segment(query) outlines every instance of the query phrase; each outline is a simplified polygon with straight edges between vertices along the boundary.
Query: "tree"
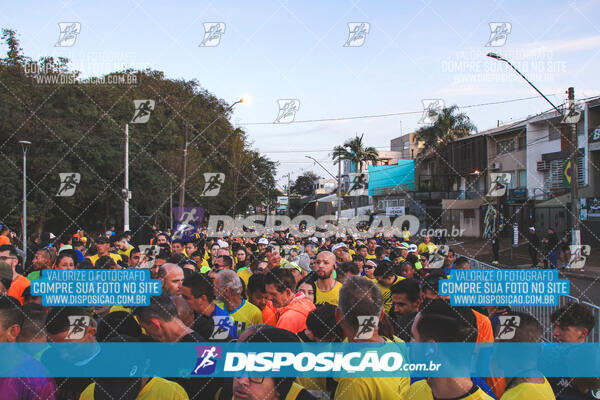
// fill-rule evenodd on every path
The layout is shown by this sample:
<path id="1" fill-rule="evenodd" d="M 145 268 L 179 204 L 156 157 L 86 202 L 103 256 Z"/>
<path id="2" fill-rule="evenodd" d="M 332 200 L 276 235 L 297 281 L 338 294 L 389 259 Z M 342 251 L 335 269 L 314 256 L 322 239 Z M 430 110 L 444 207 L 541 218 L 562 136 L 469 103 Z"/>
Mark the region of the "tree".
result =
<path id="1" fill-rule="evenodd" d="M 292 185 L 290 189 L 291 193 L 298 194 L 304 196 L 311 196 L 314 192 L 314 181 L 320 178 L 312 171 L 308 171 L 297 177 L 295 181 Z"/>
<path id="2" fill-rule="evenodd" d="M 438 112 L 432 111 L 429 116 L 437 117 L 432 125 L 419 128 L 416 133 L 417 140 L 424 143 L 424 147 L 419 151 L 419 157 L 429 156 L 434 152 L 439 156 L 445 157 L 446 148 L 449 143 L 459 138 L 469 135 L 473 131 L 478 130 L 465 113 L 458 113 L 459 107 L 454 105 Z"/>
<path id="3" fill-rule="evenodd" d="M 123 173 L 124 126 L 133 118 L 133 99 L 154 99 L 155 106 L 148 123 L 129 125 L 131 217 L 148 216 L 163 228 L 168 226 L 170 193 L 179 193 L 186 128 L 189 142 L 187 167 L 186 205 L 204 207 L 209 214 L 244 213 L 250 205 L 267 204 L 275 189 L 276 164 L 253 149 L 244 131 L 231 126 L 229 104 L 200 86 L 197 81 L 166 79 L 163 72 L 148 69 L 143 71 L 127 70 L 113 72 L 103 77 L 127 77 L 138 84 L 88 84 L 79 78 L 79 71 L 70 70 L 67 59 L 47 57 L 34 61 L 23 55 L 15 31 L 4 30 L 2 36 L 8 48 L 7 56 L 0 59 L 0 79 L 3 88 L 0 92 L 0 180 L 4 183 L 3 202 L 6 206 L 0 220 L 17 232 L 21 215 L 21 150 L 17 141 L 26 140 L 33 142 L 28 151 L 28 220 L 30 232 L 51 231 L 55 234 L 71 233 L 78 228 L 97 232 L 111 225 L 122 226 L 123 216 Z M 60 172 L 77 172 L 82 175 L 73 197 L 57 197 Z M 202 196 L 207 171 L 225 173 L 224 184 L 216 197 Z"/>
<path id="4" fill-rule="evenodd" d="M 338 164 L 344 160 L 348 160 L 355 164 L 357 172 L 362 172 L 364 165 L 370 162 L 375 163 L 380 159 L 377 150 L 373 147 L 364 147 L 363 140 L 364 133 L 360 136 L 356 135 L 355 137 L 348 140 L 341 146 L 337 146 L 333 149 L 332 158 L 334 160 L 334 164 Z M 355 215 L 357 215 L 357 210 L 358 206 L 356 203 L 355 208 Z"/>

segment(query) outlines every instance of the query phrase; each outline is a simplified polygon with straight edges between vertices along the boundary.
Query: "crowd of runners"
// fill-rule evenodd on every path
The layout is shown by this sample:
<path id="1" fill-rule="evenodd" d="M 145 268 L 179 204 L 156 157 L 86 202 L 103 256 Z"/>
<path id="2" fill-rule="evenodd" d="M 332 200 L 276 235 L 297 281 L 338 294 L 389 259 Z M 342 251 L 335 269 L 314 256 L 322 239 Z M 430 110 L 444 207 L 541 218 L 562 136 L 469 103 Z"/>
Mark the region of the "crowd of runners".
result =
<path id="1" fill-rule="evenodd" d="M 69 342 L 310 342 L 541 342 L 543 326 L 531 315 L 504 307 L 452 307 L 448 298 L 438 294 L 439 281 L 448 277 L 453 269 L 470 269 L 470 259 L 456 255 L 452 248 L 442 250 L 427 237 L 417 239 L 376 236 L 363 241 L 347 236 L 297 238 L 283 231 L 257 238 L 207 237 L 200 231 L 190 237 L 173 239 L 169 232 L 156 232 L 149 242 L 135 244 L 129 232 L 90 234 L 80 231 L 57 237 L 49 233 L 34 236 L 29 243 L 27 259 L 8 233 L 0 235 L 0 336 L 1 342 L 48 342 L 44 351 L 24 357 L 21 368 L 46 368 L 50 365 L 76 363 L 90 372 L 90 378 L 0 378 L 0 398 L 14 399 L 313 399 L 591 399 L 598 398 L 599 378 L 545 378 L 533 373 L 531 377 L 429 377 L 370 377 L 314 378 L 309 375 L 289 378 L 239 376 L 231 378 L 201 377 L 93 378 L 95 354 L 84 360 L 73 360 L 52 346 L 56 343 Z M 130 308 L 117 305 L 101 307 L 44 307 L 40 298 L 31 294 L 31 281 L 42 277 L 43 269 L 127 269 L 148 268 L 152 278 L 161 280 L 162 294 L 151 298 L 150 306 Z M 583 305 L 574 303 L 554 311 L 551 318 L 553 336 L 556 342 L 585 342 L 595 324 L 593 313 Z M 499 316 L 518 316 L 521 322 L 510 339 L 502 338 Z M 80 334 L 72 335 L 73 321 L 77 321 Z M 60 371 L 51 371 L 53 376 L 60 376 Z"/>

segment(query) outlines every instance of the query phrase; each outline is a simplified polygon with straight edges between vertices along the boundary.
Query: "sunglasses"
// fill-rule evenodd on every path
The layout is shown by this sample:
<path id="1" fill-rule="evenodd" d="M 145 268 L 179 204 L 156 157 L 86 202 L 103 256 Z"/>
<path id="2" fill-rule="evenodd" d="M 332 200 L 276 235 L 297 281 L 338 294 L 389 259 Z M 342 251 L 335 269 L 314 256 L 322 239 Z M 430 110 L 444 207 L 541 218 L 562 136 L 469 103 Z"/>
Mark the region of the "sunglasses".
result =
<path id="1" fill-rule="evenodd" d="M 374 269 L 375 267 L 376 266 L 369 265 L 365 265 L 364 268 L 367 269 Z"/>

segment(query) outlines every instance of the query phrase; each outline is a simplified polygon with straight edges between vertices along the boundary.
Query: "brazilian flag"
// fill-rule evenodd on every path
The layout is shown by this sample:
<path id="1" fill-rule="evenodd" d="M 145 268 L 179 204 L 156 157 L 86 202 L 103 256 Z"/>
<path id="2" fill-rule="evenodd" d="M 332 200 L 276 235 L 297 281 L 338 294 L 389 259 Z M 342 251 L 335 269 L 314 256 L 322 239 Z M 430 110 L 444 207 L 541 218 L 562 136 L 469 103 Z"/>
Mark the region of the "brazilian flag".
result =
<path id="1" fill-rule="evenodd" d="M 566 188 L 570 188 L 571 184 L 572 176 L 571 159 L 565 159 L 563 163 L 563 171 L 562 175 L 563 179 L 563 186 Z"/>

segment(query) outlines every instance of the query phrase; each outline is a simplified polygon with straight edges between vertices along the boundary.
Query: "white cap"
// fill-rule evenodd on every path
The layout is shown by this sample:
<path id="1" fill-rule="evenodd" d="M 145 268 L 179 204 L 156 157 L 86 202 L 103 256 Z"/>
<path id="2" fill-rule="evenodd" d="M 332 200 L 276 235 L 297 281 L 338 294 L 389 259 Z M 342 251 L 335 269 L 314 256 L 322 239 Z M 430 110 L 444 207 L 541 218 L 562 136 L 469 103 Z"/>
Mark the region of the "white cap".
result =
<path id="1" fill-rule="evenodd" d="M 217 242 L 221 249 L 222 248 L 228 248 L 229 246 L 229 245 L 226 241 L 220 240 L 217 241 Z"/>
<path id="2" fill-rule="evenodd" d="M 314 237 L 310 237 L 312 238 L 308 239 L 314 243 L 318 243 L 318 238 Z"/>
<path id="3" fill-rule="evenodd" d="M 265 238 L 261 238 L 258 240 L 258 244 L 262 244 L 267 245 L 269 244 L 269 241 Z"/>
<path id="4" fill-rule="evenodd" d="M 347 245 L 345 243 L 341 242 L 336 244 L 332 247 L 332 251 L 339 250 L 337 249 L 343 248 L 347 248 Z"/>
<path id="5" fill-rule="evenodd" d="M 417 252 L 418 250 L 418 248 L 416 244 L 410 244 L 408 248 L 408 252 Z"/>

